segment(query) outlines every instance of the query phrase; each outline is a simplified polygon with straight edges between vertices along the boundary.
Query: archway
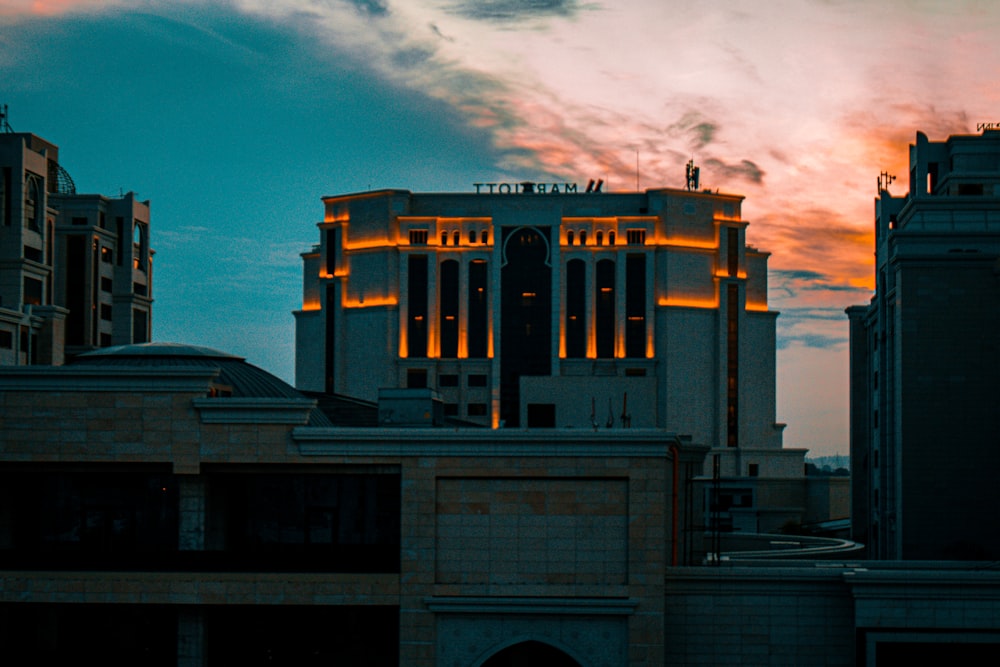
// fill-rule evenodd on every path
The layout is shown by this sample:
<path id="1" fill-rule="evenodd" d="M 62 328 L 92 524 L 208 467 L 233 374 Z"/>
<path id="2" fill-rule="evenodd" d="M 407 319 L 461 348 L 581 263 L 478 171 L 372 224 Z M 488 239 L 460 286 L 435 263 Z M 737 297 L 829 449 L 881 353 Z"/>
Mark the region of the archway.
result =
<path id="1" fill-rule="evenodd" d="M 548 644 L 532 640 L 522 642 L 509 646 L 498 652 L 482 663 L 482 667 L 514 667 L 534 665 L 544 665 L 548 667 L 582 667 L 579 663 L 564 652 Z"/>

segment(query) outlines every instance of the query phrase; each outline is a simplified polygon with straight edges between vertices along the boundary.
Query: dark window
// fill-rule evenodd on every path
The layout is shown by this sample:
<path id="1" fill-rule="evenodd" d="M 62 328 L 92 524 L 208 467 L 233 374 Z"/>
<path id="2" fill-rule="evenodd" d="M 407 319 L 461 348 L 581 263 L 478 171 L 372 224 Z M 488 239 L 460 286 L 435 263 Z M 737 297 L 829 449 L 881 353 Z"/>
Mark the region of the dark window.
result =
<path id="1" fill-rule="evenodd" d="M 737 229 L 731 228 L 727 228 L 727 245 L 728 275 L 734 277 L 738 275 L 739 259 L 738 248 L 739 250 L 739 234 Z"/>
<path id="2" fill-rule="evenodd" d="M 409 243 L 412 245 L 426 245 L 428 241 L 428 230 L 423 229 L 421 230 L 409 230 Z"/>
<path id="3" fill-rule="evenodd" d="M 980 184 L 959 184 L 958 189 L 958 194 L 964 196 L 968 195 L 973 196 L 980 196 L 984 194 L 984 189 L 983 184 L 979 183 Z"/>
<path id="4" fill-rule="evenodd" d="M 99 336 L 99 347 L 110 347 L 112 344 L 112 338 L 110 334 L 106 333 L 101 333 Z"/>
<path id="5" fill-rule="evenodd" d="M 111 278 L 105 277 L 101 277 L 100 284 L 102 291 L 111 293 L 113 290 L 113 282 Z"/>
<path id="6" fill-rule="evenodd" d="M 583 260 L 575 259 L 569 261 L 566 266 L 566 357 L 571 358 L 582 358 L 586 357 L 587 335 L 586 310 L 587 291 L 586 286 L 586 265 Z"/>
<path id="7" fill-rule="evenodd" d="M 627 235 L 627 243 L 630 245 L 645 245 L 645 237 L 646 233 L 644 229 L 628 229 L 626 233 Z"/>
<path id="8" fill-rule="evenodd" d="M 552 428 L 556 426 L 556 410 L 554 404 L 533 404 L 529 403 L 527 406 L 527 413 L 528 427 L 543 428 Z"/>
<path id="9" fill-rule="evenodd" d="M 646 377 L 647 373 L 645 368 L 625 368 L 625 377 Z"/>
<path id="10" fill-rule="evenodd" d="M 458 374 L 440 374 L 438 377 L 438 382 L 440 387 L 458 387 Z"/>
<path id="11" fill-rule="evenodd" d="M 399 572 L 400 518 L 400 478 L 398 474 L 277 474 L 219 474 L 208 478 L 206 544 L 208 550 L 224 553 L 228 562 L 271 571 L 289 570 L 310 571 Z"/>
<path id="12" fill-rule="evenodd" d="M 615 231 L 609 231 L 608 236 L 608 245 L 612 246 L 616 244 L 616 235 Z"/>
<path id="13" fill-rule="evenodd" d="M 407 369 L 407 388 L 427 388 L 427 369 Z"/>
<path id="14" fill-rule="evenodd" d="M 470 374 L 468 377 L 468 387 L 487 387 L 487 375 L 483 374 Z"/>
<path id="15" fill-rule="evenodd" d="M 113 250 L 110 248 L 102 245 L 101 250 L 101 261 L 105 263 L 113 263 Z"/>
<path id="16" fill-rule="evenodd" d="M 23 248 L 23 254 L 25 259 L 40 263 L 44 262 L 43 261 L 42 250 L 26 245 Z"/>
<path id="17" fill-rule="evenodd" d="M 7 349 L 13 349 L 13 332 L 9 331 L 4 331 L 0 330 L 0 348 Z"/>
<path id="18" fill-rule="evenodd" d="M 80 235 L 71 235 L 66 239 L 66 269 L 65 276 L 66 306 L 69 311 L 66 321 L 66 345 L 83 345 L 86 331 L 85 310 L 90 311 L 85 307 L 86 299 L 86 281 L 77 278 L 82 275 L 86 275 L 87 237 Z"/>
<path id="19" fill-rule="evenodd" d="M 646 356 L 647 337 L 645 312 L 646 306 L 646 256 L 642 254 L 629 254 L 626 259 L 626 301 L 625 352 L 627 357 L 641 358 Z"/>
<path id="20" fill-rule="evenodd" d="M 585 230 L 581 230 L 579 234 L 579 245 L 584 246 L 586 245 L 587 237 L 587 231 Z"/>
<path id="21" fill-rule="evenodd" d="M 100 306 L 100 318 L 103 320 L 108 321 L 112 320 L 112 308 L 111 304 L 102 303 Z"/>
<path id="22" fill-rule="evenodd" d="M 468 311 L 467 334 L 467 353 L 469 358 L 486 358 L 488 354 L 488 287 L 487 262 L 483 260 L 473 260 L 468 267 Z"/>
<path id="23" fill-rule="evenodd" d="M 460 243 L 460 232 L 456 230 L 456 231 L 453 232 L 453 245 L 458 246 Z"/>
<path id="24" fill-rule="evenodd" d="M 603 232 L 601 231 L 597 231 L 595 237 L 595 243 L 598 247 L 603 245 Z"/>
<path id="25" fill-rule="evenodd" d="M 23 300 L 25 304 L 38 305 L 42 305 L 43 287 L 43 281 L 25 276 L 23 280 L 23 289 L 24 295 Z"/>
<path id="26" fill-rule="evenodd" d="M 567 244 L 568 245 L 573 245 L 574 239 L 574 231 L 572 230 L 568 230 L 566 234 Z"/>
<path id="27" fill-rule="evenodd" d="M 71 221 L 73 225 L 88 225 L 88 218 L 84 216 L 76 216 L 72 217 Z"/>
<path id="28" fill-rule="evenodd" d="M 133 291 L 135 295 L 143 296 L 147 296 L 147 285 L 137 282 L 133 282 Z"/>
<path id="29" fill-rule="evenodd" d="M 459 411 L 458 409 L 459 407 L 457 403 L 443 403 L 443 416 L 458 416 Z"/>
<path id="30" fill-rule="evenodd" d="M 427 346 L 428 284 L 428 257 L 424 255 L 411 255 L 408 262 L 408 316 L 407 339 L 407 357 L 423 358 L 427 356 Z"/>
<path id="31" fill-rule="evenodd" d="M 442 232 L 441 233 L 441 245 L 446 246 L 448 243 L 448 234 L 446 231 Z"/>
<path id="32" fill-rule="evenodd" d="M 440 268 L 440 301 L 439 306 L 440 354 L 441 358 L 456 358 L 458 354 L 459 322 L 459 263 L 454 260 L 448 260 L 441 263 Z"/>
<path id="33" fill-rule="evenodd" d="M 596 266 L 596 277 L 597 299 L 595 314 L 596 357 L 601 358 L 614 358 L 614 353 L 616 320 L 615 315 L 615 297 L 614 293 L 615 277 L 615 263 L 611 260 L 600 260 Z"/>
<path id="34" fill-rule="evenodd" d="M 738 410 L 739 392 L 738 388 L 739 376 L 739 331 L 738 327 L 739 307 L 739 289 L 737 284 L 729 284 L 727 288 L 727 430 L 727 446 L 737 448 L 739 427 Z"/>
<path id="35" fill-rule="evenodd" d="M 757 477 L 759 474 L 759 464 L 755 463 L 749 463 L 748 466 L 748 476 L 753 477 Z"/>
<path id="36" fill-rule="evenodd" d="M 107 569 L 158 564 L 165 567 L 170 555 L 176 553 L 178 536 L 177 494 L 172 474 L 130 470 L 126 472 L 10 472 L 0 475 L 0 515 L 6 518 L 0 525 L 0 558 L 8 567 L 37 569 Z"/>
<path id="37" fill-rule="evenodd" d="M 474 416 L 486 416 L 488 412 L 488 407 L 486 403 L 470 403 L 467 407 L 467 415 L 471 417 Z"/>
<path id="38" fill-rule="evenodd" d="M 132 318 L 132 343 L 142 343 L 149 342 L 149 337 L 148 312 L 140 309 L 133 309 Z"/>
<path id="39" fill-rule="evenodd" d="M 469 230 L 468 235 L 468 242 L 470 245 L 476 243 L 476 231 L 474 230 Z"/>
<path id="40" fill-rule="evenodd" d="M 483 230 L 481 233 L 481 243 L 483 244 L 487 244 L 488 242 L 488 230 Z"/>

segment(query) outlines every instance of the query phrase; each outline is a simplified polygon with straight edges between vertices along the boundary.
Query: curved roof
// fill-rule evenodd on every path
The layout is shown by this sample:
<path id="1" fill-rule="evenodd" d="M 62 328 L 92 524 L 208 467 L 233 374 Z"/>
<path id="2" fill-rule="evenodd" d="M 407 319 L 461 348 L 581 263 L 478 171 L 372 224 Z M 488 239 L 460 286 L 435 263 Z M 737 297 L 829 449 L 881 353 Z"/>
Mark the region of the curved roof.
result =
<path id="1" fill-rule="evenodd" d="M 69 364 L 107 367 L 150 368 L 177 367 L 203 367 L 220 369 L 215 383 L 230 389 L 232 397 L 275 398 L 307 398 L 290 385 L 270 373 L 248 363 L 241 357 L 205 347 L 174 343 L 153 342 L 104 348 L 77 355 Z"/>

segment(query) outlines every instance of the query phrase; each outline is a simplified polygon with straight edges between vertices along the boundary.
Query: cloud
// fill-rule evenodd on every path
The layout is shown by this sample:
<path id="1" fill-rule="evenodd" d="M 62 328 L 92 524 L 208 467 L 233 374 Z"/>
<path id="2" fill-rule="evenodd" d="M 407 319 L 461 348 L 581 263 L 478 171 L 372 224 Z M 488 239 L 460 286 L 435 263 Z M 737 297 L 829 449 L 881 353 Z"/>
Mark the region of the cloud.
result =
<path id="1" fill-rule="evenodd" d="M 574 0 L 465 0 L 461 2 L 454 2 L 445 6 L 447 12 L 478 21 L 509 23 L 541 18 L 554 17 L 564 18 L 573 16 L 581 10 L 581 6 Z"/>

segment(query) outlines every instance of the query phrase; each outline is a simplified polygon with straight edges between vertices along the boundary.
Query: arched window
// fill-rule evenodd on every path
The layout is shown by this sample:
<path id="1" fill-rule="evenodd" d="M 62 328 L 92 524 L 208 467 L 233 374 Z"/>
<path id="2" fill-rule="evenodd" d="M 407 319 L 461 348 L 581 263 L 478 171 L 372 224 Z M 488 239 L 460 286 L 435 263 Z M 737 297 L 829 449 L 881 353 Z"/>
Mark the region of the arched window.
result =
<path id="1" fill-rule="evenodd" d="M 568 230 L 566 235 L 567 241 L 567 245 L 573 245 L 574 241 L 574 231 L 572 230 Z"/>
<path id="2" fill-rule="evenodd" d="M 456 231 L 453 232 L 453 245 L 459 246 L 460 242 L 460 232 L 456 230 Z"/>
<path id="3" fill-rule="evenodd" d="M 133 267 L 144 272 L 147 270 L 148 244 L 148 236 L 145 227 L 138 220 L 134 221 L 133 238 Z"/>
<path id="4" fill-rule="evenodd" d="M 468 241 L 470 245 L 476 243 L 476 234 L 475 230 L 469 230 L 468 237 Z"/>
<path id="5" fill-rule="evenodd" d="M 598 231 L 597 233 L 596 231 L 595 242 L 598 247 L 599 246 L 603 245 L 603 233 L 602 231 Z"/>
<path id="6" fill-rule="evenodd" d="M 24 208 L 24 226 L 35 231 L 40 231 L 39 220 L 44 208 L 44 203 L 41 197 L 40 178 L 30 173 L 26 178 L 24 197 L 25 195 Z"/>
<path id="7" fill-rule="evenodd" d="M 549 667 L 580 667 L 580 663 L 564 652 L 548 644 L 539 641 L 529 640 L 509 646 L 498 652 L 482 663 L 482 667 L 504 667 L 510 665 L 533 664 L 545 665 Z"/>
<path id="8" fill-rule="evenodd" d="M 481 243 L 486 244 L 488 243 L 488 230 L 484 229 L 481 233 Z"/>
<path id="9" fill-rule="evenodd" d="M 581 230 L 579 236 L 579 243 L 582 247 L 586 245 L 587 237 L 587 231 L 585 230 Z"/>
<path id="10" fill-rule="evenodd" d="M 612 246 L 616 244 L 616 233 L 613 231 L 609 231 L 608 236 L 608 244 Z"/>
<path id="11" fill-rule="evenodd" d="M 448 233 L 445 231 L 441 233 L 441 245 L 445 246 L 448 245 Z"/>

